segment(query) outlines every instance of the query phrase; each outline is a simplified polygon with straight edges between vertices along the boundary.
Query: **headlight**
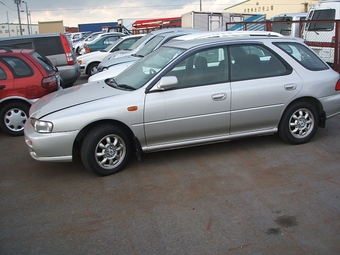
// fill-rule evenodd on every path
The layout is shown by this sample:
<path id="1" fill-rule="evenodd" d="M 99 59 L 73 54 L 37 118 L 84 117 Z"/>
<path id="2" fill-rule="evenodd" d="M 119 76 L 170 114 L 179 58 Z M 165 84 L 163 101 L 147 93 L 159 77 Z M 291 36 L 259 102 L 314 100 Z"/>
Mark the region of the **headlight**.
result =
<path id="1" fill-rule="evenodd" d="M 51 133 L 53 128 L 53 124 L 51 122 L 39 120 L 34 118 L 32 118 L 31 121 L 32 126 L 33 126 L 35 131 L 39 133 Z"/>
<path id="2" fill-rule="evenodd" d="M 109 70 L 107 69 L 109 68 L 105 67 L 101 69 L 103 70 L 101 71 L 104 71 Z"/>

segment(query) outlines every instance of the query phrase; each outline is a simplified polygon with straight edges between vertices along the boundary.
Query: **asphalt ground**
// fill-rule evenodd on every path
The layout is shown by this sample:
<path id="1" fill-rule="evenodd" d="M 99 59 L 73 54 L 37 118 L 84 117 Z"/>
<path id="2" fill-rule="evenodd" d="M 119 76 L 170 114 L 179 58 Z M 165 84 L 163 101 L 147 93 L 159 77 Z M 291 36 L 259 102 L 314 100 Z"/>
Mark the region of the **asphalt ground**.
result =
<path id="1" fill-rule="evenodd" d="M 86 170 L 78 158 L 73 163 L 51 163 L 34 161 L 30 156 L 23 137 L 10 137 L 0 132 L 0 255 L 39 254 L 178 254 L 307 254 L 340 254 L 340 115 L 328 120 L 326 129 L 319 129 L 312 142 L 297 146 L 285 144 L 276 135 L 252 138 L 224 143 L 148 154 L 143 155 L 141 163 L 134 156 L 123 172 L 105 177 L 99 177 Z"/>

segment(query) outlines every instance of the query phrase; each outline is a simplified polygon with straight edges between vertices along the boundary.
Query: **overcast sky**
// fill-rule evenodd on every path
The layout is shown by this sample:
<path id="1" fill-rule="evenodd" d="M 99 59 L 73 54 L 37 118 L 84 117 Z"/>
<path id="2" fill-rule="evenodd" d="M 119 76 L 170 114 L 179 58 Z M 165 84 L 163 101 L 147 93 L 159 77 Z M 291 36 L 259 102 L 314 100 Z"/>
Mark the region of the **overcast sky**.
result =
<path id="1" fill-rule="evenodd" d="M 41 21 L 56 21 L 63 20 L 64 26 L 76 26 L 79 24 L 87 23 L 114 22 L 121 18 L 148 18 L 171 17 L 180 16 L 187 12 L 200 10 L 200 0 L 193 1 L 193 0 L 125 0 L 121 1 L 111 0 L 26 0 L 28 9 L 31 13 L 31 20 L 34 25 Z M 0 0 L 0 23 L 7 23 L 7 16 L 10 23 L 18 23 L 17 5 L 15 4 L 15 0 Z M 221 12 L 223 9 L 245 0 L 201 0 L 202 6 L 202 11 L 208 11 Z M 21 12 L 21 22 L 26 25 L 26 12 Z M 26 6 L 23 2 L 20 9 L 25 10 Z"/>

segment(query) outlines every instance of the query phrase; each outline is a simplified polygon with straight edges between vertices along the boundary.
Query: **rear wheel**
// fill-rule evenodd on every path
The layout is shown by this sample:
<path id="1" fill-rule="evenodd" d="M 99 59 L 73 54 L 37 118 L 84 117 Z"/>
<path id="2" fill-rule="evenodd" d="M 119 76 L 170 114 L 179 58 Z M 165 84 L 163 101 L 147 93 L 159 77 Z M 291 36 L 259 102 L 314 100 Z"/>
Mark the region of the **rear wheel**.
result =
<path id="1" fill-rule="evenodd" d="M 287 142 L 293 144 L 302 144 L 307 142 L 311 140 L 315 134 L 318 128 L 319 122 L 319 117 L 318 112 L 315 107 L 311 104 L 307 102 L 299 102 L 290 106 L 285 112 L 280 122 L 279 129 L 279 134 L 282 139 Z"/>
<path id="2" fill-rule="evenodd" d="M 82 161 L 85 167 L 89 170 L 100 176 L 104 176 L 116 173 L 122 170 L 126 164 L 130 156 L 131 152 L 131 144 L 129 139 L 125 132 L 121 129 L 115 126 L 111 125 L 101 125 L 93 129 L 88 133 L 83 142 L 81 149 L 81 155 Z"/>
<path id="3" fill-rule="evenodd" d="M 30 106 L 29 105 L 22 102 L 11 102 L 13 103 L 9 103 L 3 107 L 2 108 L 0 112 L 0 126 L 3 131 L 8 134 L 12 136 L 18 136 L 23 135 L 24 131 L 24 126 L 28 118 L 29 114 L 29 110 Z"/>

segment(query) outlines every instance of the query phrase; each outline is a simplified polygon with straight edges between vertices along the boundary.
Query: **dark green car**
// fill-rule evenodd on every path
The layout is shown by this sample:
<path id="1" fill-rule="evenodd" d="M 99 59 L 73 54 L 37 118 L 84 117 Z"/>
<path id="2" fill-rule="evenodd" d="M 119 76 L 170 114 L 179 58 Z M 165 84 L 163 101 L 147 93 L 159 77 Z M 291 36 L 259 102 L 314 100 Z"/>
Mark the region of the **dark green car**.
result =
<path id="1" fill-rule="evenodd" d="M 87 53 L 97 51 L 104 49 L 109 45 L 113 43 L 119 39 L 124 36 L 126 36 L 125 34 L 117 32 L 113 32 L 111 33 L 104 33 L 99 36 L 94 40 L 88 43 L 84 44 L 84 53 Z"/>

